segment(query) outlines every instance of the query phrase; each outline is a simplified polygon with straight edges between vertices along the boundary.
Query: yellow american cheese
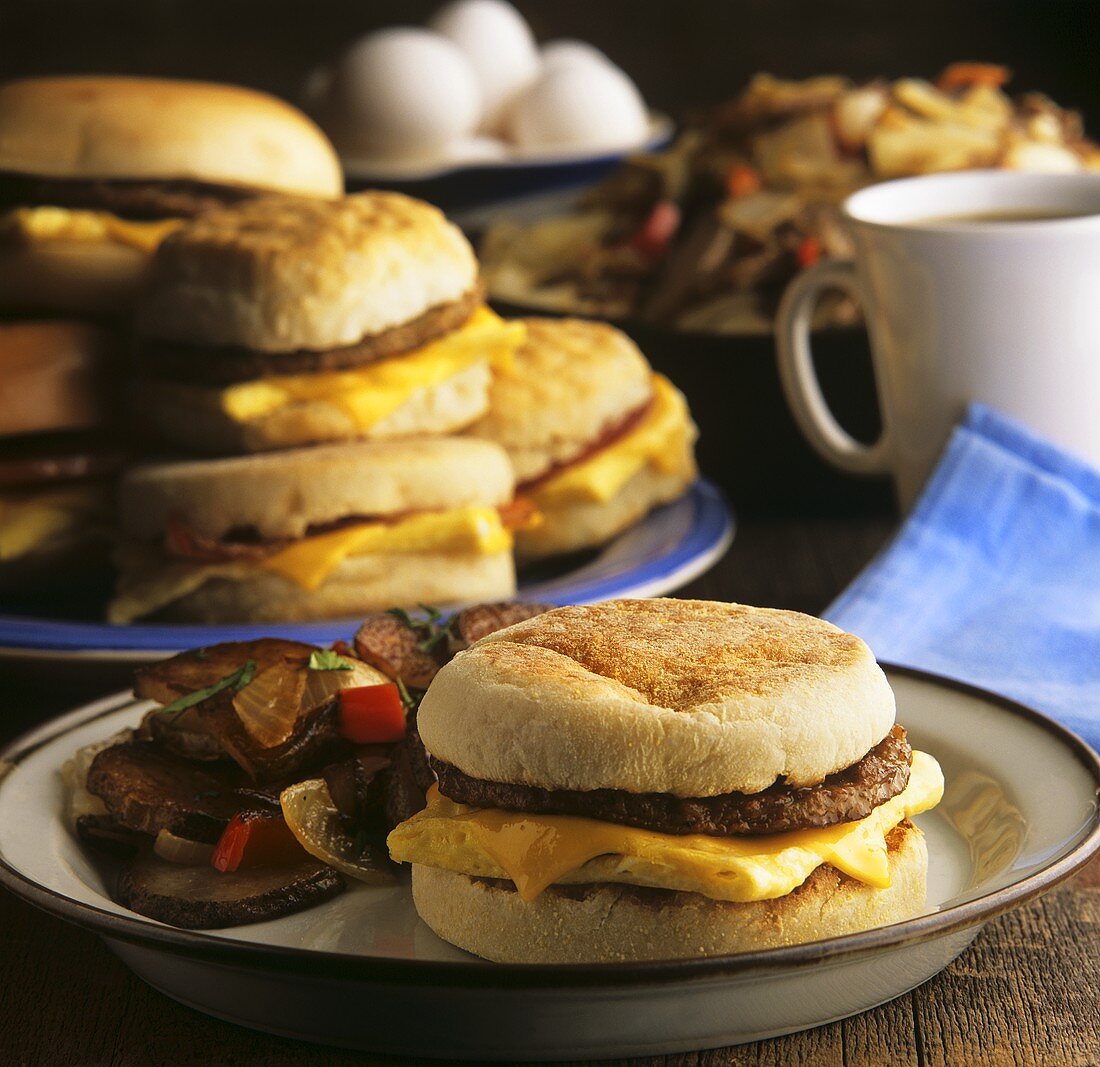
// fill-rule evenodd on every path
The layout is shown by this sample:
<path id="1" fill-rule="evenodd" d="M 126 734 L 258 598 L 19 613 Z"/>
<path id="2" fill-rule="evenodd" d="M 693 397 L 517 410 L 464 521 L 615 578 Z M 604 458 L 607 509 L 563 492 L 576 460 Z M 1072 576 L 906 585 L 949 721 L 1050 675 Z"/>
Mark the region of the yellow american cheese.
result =
<path id="1" fill-rule="evenodd" d="M 129 565 L 124 566 L 118 595 L 109 607 L 108 615 L 111 622 L 124 623 L 151 613 L 183 597 L 214 579 L 243 581 L 255 575 L 257 569 L 269 570 L 307 589 L 317 589 L 344 560 L 355 554 L 437 552 L 489 554 L 511 550 L 513 539 L 494 507 L 470 506 L 438 512 L 423 512 L 391 523 L 366 522 L 296 541 L 260 561 L 233 560 L 222 563 L 198 563 L 180 559 L 169 562 L 158 552 L 128 550 Z"/>
<path id="2" fill-rule="evenodd" d="M 433 786 L 425 809 L 394 829 L 387 839 L 391 857 L 397 861 L 424 864 L 474 876 L 511 879 L 523 900 L 532 900 L 550 884 L 616 882 L 700 893 L 713 899 L 738 902 L 779 898 L 800 886 L 818 866 L 826 863 L 877 889 L 891 884 L 885 835 L 906 818 L 934 807 L 943 795 L 943 775 L 934 757 L 915 751 L 910 780 L 905 790 L 859 821 L 829 827 L 762 836 L 723 837 L 667 834 L 580 817 L 537 815 L 493 809 L 477 809 L 445 799 Z"/>
<path id="3" fill-rule="evenodd" d="M 441 512 L 420 513 L 393 523 L 374 522 L 359 524 L 299 540 L 258 563 L 260 567 L 281 575 L 306 589 L 317 589 L 345 559 L 356 554 L 440 552 L 491 554 L 510 550 L 513 542 L 511 534 L 503 526 L 499 512 L 495 508 L 484 506 L 469 506 Z"/>
<path id="4" fill-rule="evenodd" d="M 108 492 L 100 485 L 86 485 L 36 493 L 24 496 L 0 496 L 0 561 L 5 562 L 88 529 L 89 521 L 96 519 L 105 509 Z"/>
<path id="5" fill-rule="evenodd" d="M 166 236 L 183 225 L 182 219 L 143 220 L 126 220 L 105 211 L 63 208 L 52 206 L 16 208 L 5 214 L 0 221 L 0 231 L 28 242 L 39 241 L 65 241 L 83 243 L 109 242 L 152 253 Z"/>
<path id="6" fill-rule="evenodd" d="M 525 337 L 525 326 L 519 322 L 505 322 L 486 307 L 479 307 L 462 327 L 413 351 L 347 371 L 271 377 L 238 383 L 217 391 L 212 399 L 221 411 L 240 424 L 263 417 L 296 403 L 326 400 L 342 409 L 362 431 L 368 429 L 405 404 L 415 391 L 437 385 L 484 359 L 496 366 L 506 366 Z"/>
<path id="7" fill-rule="evenodd" d="M 583 500 L 603 503 L 613 498 L 632 477 L 647 464 L 662 472 L 672 472 L 682 463 L 684 437 L 689 431 L 690 416 L 683 397 L 663 375 L 653 374 L 654 396 L 652 404 L 638 424 L 618 440 L 578 463 L 569 466 L 534 489 L 531 495 L 536 505 L 547 508 L 573 500 Z"/>

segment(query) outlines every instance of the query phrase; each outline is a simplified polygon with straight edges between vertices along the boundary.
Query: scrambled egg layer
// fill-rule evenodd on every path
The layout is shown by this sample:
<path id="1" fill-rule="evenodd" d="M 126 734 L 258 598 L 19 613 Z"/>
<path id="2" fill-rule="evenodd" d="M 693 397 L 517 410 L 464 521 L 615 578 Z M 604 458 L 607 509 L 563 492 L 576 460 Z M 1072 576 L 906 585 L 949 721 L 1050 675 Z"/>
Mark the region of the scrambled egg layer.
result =
<path id="1" fill-rule="evenodd" d="M 360 431 L 366 431 L 403 406 L 416 391 L 439 385 L 478 362 L 488 361 L 495 366 L 507 366 L 525 337 L 525 326 L 520 322 L 506 322 L 484 306 L 477 309 L 462 327 L 417 349 L 351 370 L 271 377 L 246 381 L 221 388 L 178 386 L 173 389 L 181 402 L 210 409 L 240 425 L 257 420 L 294 405 L 323 401 L 341 409 Z"/>
<path id="2" fill-rule="evenodd" d="M 622 437 L 578 463 L 570 465 L 535 488 L 531 495 L 535 503 L 543 509 L 578 500 L 603 503 L 612 499 L 635 474 L 647 464 L 664 473 L 675 471 L 683 462 L 685 439 L 690 432 L 690 415 L 684 398 L 663 375 L 653 374 L 654 399 L 639 423 Z"/>
<path id="3" fill-rule="evenodd" d="M 15 208 L 0 217 L 0 234 L 26 243 L 60 241 L 83 243 L 114 243 L 149 253 L 153 253 L 164 238 L 184 224 L 182 219 L 169 219 L 146 221 L 125 220 L 108 212 L 47 206 Z"/>
<path id="4" fill-rule="evenodd" d="M 246 580 L 260 570 L 270 571 L 308 590 L 318 589 L 344 560 L 358 554 L 454 553 L 488 555 L 511 550 L 513 543 L 512 533 L 504 526 L 499 512 L 493 507 L 473 505 L 444 511 L 419 513 L 391 522 L 374 521 L 359 523 L 323 534 L 303 538 L 260 560 L 219 563 L 202 563 L 165 559 L 162 553 L 151 553 L 124 566 L 120 592 L 109 608 L 110 622 L 129 622 L 178 600 L 213 579 Z"/>
<path id="5" fill-rule="evenodd" d="M 512 880 L 523 900 L 534 900 L 549 884 L 615 882 L 695 892 L 717 900 L 744 902 L 782 897 L 801 885 L 817 867 L 825 863 L 877 889 L 891 885 L 885 835 L 905 819 L 934 807 L 942 797 L 944 783 L 940 767 L 932 756 L 914 751 L 910 780 L 905 790 L 861 820 L 829 827 L 762 836 L 723 837 L 667 834 L 580 817 L 536 815 L 492 809 L 477 809 L 450 801 L 432 787 L 426 808 L 394 829 L 387 840 L 393 860 L 417 863 L 470 875 Z"/>

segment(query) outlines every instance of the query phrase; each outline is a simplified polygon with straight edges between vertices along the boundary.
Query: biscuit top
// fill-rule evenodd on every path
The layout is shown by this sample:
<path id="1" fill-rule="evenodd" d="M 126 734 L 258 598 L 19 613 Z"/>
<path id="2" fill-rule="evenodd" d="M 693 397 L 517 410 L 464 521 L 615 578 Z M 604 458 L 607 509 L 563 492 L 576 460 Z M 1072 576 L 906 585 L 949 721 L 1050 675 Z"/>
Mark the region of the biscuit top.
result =
<path id="1" fill-rule="evenodd" d="M 888 681 L 864 642 L 824 621 L 793 612 L 703 601 L 659 599 L 616 601 L 557 609 L 492 635 L 458 656 L 439 673 L 423 702 L 417 724 L 431 754 L 475 777 L 555 789 L 619 789 L 690 797 L 762 790 L 780 779 L 796 785 L 813 784 L 861 759 L 891 729 L 896 712 Z"/>
<path id="2" fill-rule="evenodd" d="M 437 208 L 398 193 L 367 192 L 332 201 L 267 196 L 204 214 L 170 236 L 158 248 L 151 287 L 137 326 L 143 336 L 207 346 L 237 345 L 261 351 L 320 350 L 350 345 L 413 319 L 432 308 L 458 300 L 477 284 L 477 262 L 467 239 Z"/>
<path id="3" fill-rule="evenodd" d="M 510 454 L 519 483 L 536 478 L 557 464 L 566 463 L 583 453 L 592 443 L 650 400 L 652 393 L 650 366 L 632 340 L 619 330 L 605 323 L 575 319 L 526 318 L 526 341 L 517 352 L 511 368 L 502 369 L 493 382 L 489 412 L 466 432 L 470 435 L 496 441 Z"/>

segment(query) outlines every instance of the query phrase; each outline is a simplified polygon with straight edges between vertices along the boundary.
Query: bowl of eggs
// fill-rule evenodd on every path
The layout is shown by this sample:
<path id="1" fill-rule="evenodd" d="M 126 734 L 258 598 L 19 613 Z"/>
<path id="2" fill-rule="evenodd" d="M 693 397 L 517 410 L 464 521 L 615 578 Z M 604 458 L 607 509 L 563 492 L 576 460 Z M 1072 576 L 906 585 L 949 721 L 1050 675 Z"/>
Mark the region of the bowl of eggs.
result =
<path id="1" fill-rule="evenodd" d="M 334 62 L 312 73 L 303 92 L 304 104 L 328 133 L 341 155 L 349 189 L 384 186 L 422 197 L 451 212 L 551 195 L 597 180 L 628 154 L 660 146 L 669 140 L 673 127 L 667 118 L 650 112 L 634 82 L 600 50 L 583 41 L 561 39 L 540 44 L 519 12 L 504 0 L 456 0 L 437 11 L 426 26 L 397 26 L 374 32 L 352 43 Z"/>

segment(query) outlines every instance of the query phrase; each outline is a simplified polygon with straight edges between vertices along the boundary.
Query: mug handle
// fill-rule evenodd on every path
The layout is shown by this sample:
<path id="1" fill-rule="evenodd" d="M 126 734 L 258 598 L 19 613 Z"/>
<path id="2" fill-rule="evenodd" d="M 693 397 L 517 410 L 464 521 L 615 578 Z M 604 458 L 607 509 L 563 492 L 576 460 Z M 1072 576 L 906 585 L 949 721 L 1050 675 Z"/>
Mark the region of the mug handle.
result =
<path id="1" fill-rule="evenodd" d="M 776 325 L 776 338 L 779 375 L 783 390 L 796 422 L 809 442 L 821 456 L 839 468 L 852 473 L 867 475 L 890 473 L 889 441 L 885 427 L 875 443 L 867 445 L 855 439 L 836 420 L 823 395 L 813 362 L 810 340 L 813 313 L 820 291 L 827 289 L 842 289 L 864 304 L 853 261 L 835 260 L 818 264 L 800 275 L 786 290 L 779 306 Z"/>

